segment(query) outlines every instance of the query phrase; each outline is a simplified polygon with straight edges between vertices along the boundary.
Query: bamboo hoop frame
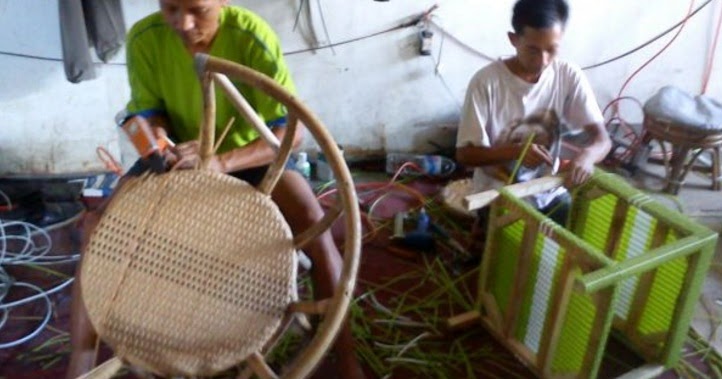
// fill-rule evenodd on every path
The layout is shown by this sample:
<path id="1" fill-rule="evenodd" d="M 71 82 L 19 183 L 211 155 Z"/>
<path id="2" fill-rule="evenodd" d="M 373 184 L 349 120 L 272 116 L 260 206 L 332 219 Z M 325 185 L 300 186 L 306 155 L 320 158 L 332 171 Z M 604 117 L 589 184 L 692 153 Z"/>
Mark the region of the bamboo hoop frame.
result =
<path id="1" fill-rule="evenodd" d="M 317 117 L 299 100 L 270 78 L 251 69 L 235 63 L 203 54 L 196 54 L 195 63 L 199 76 L 209 75 L 231 98 L 232 102 L 243 116 L 253 120 L 253 116 L 244 111 L 242 96 L 236 97 L 237 90 L 233 86 L 228 87 L 231 78 L 256 88 L 271 96 L 286 106 L 290 115 L 289 132 L 295 131 L 296 123 L 302 122 L 314 138 L 326 156 L 336 179 L 343 212 L 346 239 L 344 244 L 343 265 L 340 280 L 333 297 L 324 302 L 325 314 L 314 336 L 307 346 L 291 364 L 283 378 L 303 378 L 311 373 L 333 342 L 345 318 L 352 297 L 359 265 L 361 240 L 360 217 L 354 185 L 349 171 L 333 138 Z M 292 143 L 293 133 L 288 133 L 281 144 L 266 127 L 251 121 L 259 130 L 259 134 L 278 152 L 277 158 L 271 165 L 259 188 L 264 193 L 270 193 L 281 174 L 290 153 Z M 212 91 L 204 91 L 205 127 L 215 126 L 215 114 L 209 108 L 215 108 Z M 326 216 L 320 224 L 324 226 L 330 225 L 329 219 L 338 215 Z M 318 223 L 309 228 L 316 230 Z"/>
<path id="2" fill-rule="evenodd" d="M 321 321 L 309 343 L 305 345 L 288 367 L 282 378 L 303 378 L 309 376 L 333 342 L 346 316 L 355 286 L 359 266 L 361 241 L 360 214 L 354 185 L 349 171 L 335 141 L 318 118 L 299 100 L 270 78 L 258 72 L 235 63 L 201 54 L 196 54 L 195 62 L 203 96 L 203 119 L 199 134 L 200 150 L 199 169 L 207 169 L 219 142 L 215 140 L 216 116 L 214 84 L 218 83 L 242 116 L 258 130 L 261 137 L 278 153 L 256 190 L 269 198 L 282 173 L 291 152 L 295 133 L 300 122 L 306 126 L 326 156 L 337 182 L 340 202 L 321 219 L 293 239 L 294 248 L 299 248 L 329 229 L 335 220 L 343 215 L 345 231 L 343 265 L 339 281 L 332 297 L 305 302 L 296 302 L 289 304 L 285 319 L 266 345 L 246 358 L 247 367 L 259 377 L 271 379 L 280 377 L 266 363 L 263 352 L 279 338 L 287 328 L 289 319 L 305 320 L 305 314 L 321 315 Z M 282 103 L 288 110 L 288 128 L 282 142 L 262 123 L 261 119 L 233 86 L 228 76 L 260 90 Z M 116 357 L 83 376 L 83 379 L 108 378 L 123 366 L 123 362 Z M 136 182 L 129 182 L 125 187 L 132 188 Z M 161 177 L 162 182 L 168 177 Z"/>

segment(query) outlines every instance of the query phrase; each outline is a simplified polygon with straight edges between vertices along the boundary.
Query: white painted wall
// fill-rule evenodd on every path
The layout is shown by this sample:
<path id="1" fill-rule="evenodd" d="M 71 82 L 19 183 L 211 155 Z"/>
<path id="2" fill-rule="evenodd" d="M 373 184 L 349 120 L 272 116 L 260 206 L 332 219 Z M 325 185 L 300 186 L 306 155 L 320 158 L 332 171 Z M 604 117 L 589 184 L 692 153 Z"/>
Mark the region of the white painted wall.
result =
<path id="1" fill-rule="evenodd" d="M 411 27 L 334 48 L 287 56 L 302 98 L 315 110 L 347 152 L 390 150 L 432 150 L 429 140 L 450 146 L 468 78 L 489 62 L 451 38 L 442 39 L 440 30 L 435 28 L 433 57 L 417 55 L 418 29 Z M 103 170 L 103 164 L 96 158 L 95 148 L 101 145 L 118 155 L 120 139 L 112 120 L 128 99 L 125 68 L 121 65 L 103 65 L 98 79 L 73 85 L 65 80 L 62 62 L 0 56 L 0 175 L 27 175 L 37 173 L 58 175 Z M 383 3 L 370 0 L 308 0 L 310 15 L 302 14 L 299 28 L 292 30 L 300 0 L 234 0 L 260 13 L 275 27 L 287 52 L 363 36 L 398 25 L 436 3 L 440 4 L 433 20 L 457 40 L 495 59 L 513 53 L 506 39 L 513 0 L 391 0 Z M 586 66 L 605 60 L 641 44 L 676 23 L 686 15 L 690 2 L 679 0 L 658 0 L 653 3 L 622 0 L 574 0 L 562 57 Z M 703 69 L 722 4 L 715 0 L 689 22 L 679 37 L 664 54 L 641 72 L 624 93 L 644 101 L 660 87 L 671 84 L 695 94 L 700 91 Z M 0 0 L 0 51 L 59 58 L 61 54 L 57 2 L 52 0 Z M 586 71 L 602 107 L 615 97 L 625 79 L 672 37 L 672 33 L 638 52 L 612 64 Z M 158 8 L 155 0 L 124 0 L 123 4 L 127 25 Z M 720 47 L 707 94 L 722 99 Z M 622 114 L 634 122 L 642 119 L 638 110 L 629 102 Z M 330 39 L 326 38 L 319 13 L 323 12 Z M 124 63 L 123 51 L 112 62 Z"/>

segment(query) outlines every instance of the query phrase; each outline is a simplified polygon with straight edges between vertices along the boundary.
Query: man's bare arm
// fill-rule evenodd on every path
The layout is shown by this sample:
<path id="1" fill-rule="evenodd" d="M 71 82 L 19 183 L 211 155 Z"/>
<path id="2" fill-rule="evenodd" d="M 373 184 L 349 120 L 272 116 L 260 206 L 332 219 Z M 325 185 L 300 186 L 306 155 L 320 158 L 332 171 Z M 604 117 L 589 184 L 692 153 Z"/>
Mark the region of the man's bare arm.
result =
<path id="1" fill-rule="evenodd" d="M 270 164 L 276 156 L 276 153 L 271 146 L 261 138 L 259 138 L 246 145 L 221 154 L 215 155 L 209 163 L 209 169 L 219 172 L 228 173 L 251 168 L 258 167 Z M 194 140 L 179 144 L 174 148 L 174 152 L 177 156 L 179 162 L 176 168 L 183 169 L 195 167 L 200 162 L 199 147 L 199 141 Z M 293 141 L 292 145 L 294 149 L 298 147 L 302 141 L 305 127 L 299 122 L 293 137 Z M 277 127 L 273 129 L 273 133 L 279 140 L 283 139 L 287 131 L 287 127 Z"/>
<path id="2" fill-rule="evenodd" d="M 611 148 L 611 141 L 606 130 L 602 124 L 597 123 L 587 125 L 583 128 L 591 137 L 591 143 L 581 149 L 578 155 L 571 162 L 569 173 L 567 180 L 567 186 L 574 186 L 582 184 L 588 180 L 593 172 L 594 168 L 594 164 L 601 162 L 606 156 Z"/>
<path id="3" fill-rule="evenodd" d="M 244 146 L 219 155 L 216 158 L 220 165 L 222 172 L 231 172 L 270 164 L 276 158 L 276 152 L 261 137 Z M 295 149 L 302 143 L 305 128 L 303 124 L 299 121 L 293 137 L 293 149 Z M 274 135 L 281 141 L 287 133 L 287 127 L 277 127 L 272 130 Z"/>
<path id="4" fill-rule="evenodd" d="M 501 145 L 503 146 L 484 147 L 472 146 L 468 146 L 457 148 L 456 155 L 456 161 L 466 166 L 488 166 L 504 164 L 510 161 L 518 159 L 521 155 L 524 147 L 520 145 Z M 532 144 L 526 154 L 523 161 L 524 165 L 531 167 L 535 167 L 543 163 L 552 164 L 552 158 L 547 149 L 540 145 Z"/>

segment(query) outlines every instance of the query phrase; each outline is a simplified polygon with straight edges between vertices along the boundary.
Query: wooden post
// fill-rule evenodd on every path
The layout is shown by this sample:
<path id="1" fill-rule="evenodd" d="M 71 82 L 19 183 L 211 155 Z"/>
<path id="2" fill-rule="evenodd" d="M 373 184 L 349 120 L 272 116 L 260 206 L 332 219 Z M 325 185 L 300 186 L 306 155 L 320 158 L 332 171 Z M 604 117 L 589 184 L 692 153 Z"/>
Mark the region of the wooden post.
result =
<path id="1" fill-rule="evenodd" d="M 535 246 L 535 241 L 539 228 L 539 223 L 533 219 L 527 219 L 525 223 L 522 241 L 520 245 L 521 250 L 519 254 L 516 270 L 513 281 L 514 285 L 512 289 L 510 300 L 505 313 L 506 319 L 505 331 L 504 332 L 506 337 L 512 336 L 517 327 L 518 319 L 521 310 L 525 292 L 529 279 L 533 254 Z"/>
<path id="2" fill-rule="evenodd" d="M 510 185 L 503 187 L 517 197 L 524 197 L 561 186 L 564 182 L 564 177 L 560 176 L 548 176 L 535 179 L 529 181 Z M 486 206 L 499 196 L 499 192 L 495 189 L 469 195 L 464 198 L 463 203 L 468 211 L 472 211 Z"/>
<path id="3" fill-rule="evenodd" d="M 210 163 L 210 159 L 214 156 L 216 109 L 214 85 L 210 74 L 207 72 L 202 74 L 201 81 L 203 97 L 204 113 L 204 118 L 201 126 L 199 139 L 200 143 L 200 148 L 201 168 L 206 169 Z"/>

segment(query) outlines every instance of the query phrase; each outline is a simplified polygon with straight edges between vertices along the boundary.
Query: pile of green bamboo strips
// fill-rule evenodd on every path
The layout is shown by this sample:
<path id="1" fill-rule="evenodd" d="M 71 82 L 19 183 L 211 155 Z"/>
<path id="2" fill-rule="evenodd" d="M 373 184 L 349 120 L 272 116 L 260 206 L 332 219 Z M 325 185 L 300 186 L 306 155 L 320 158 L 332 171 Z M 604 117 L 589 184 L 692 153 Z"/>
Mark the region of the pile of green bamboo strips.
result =
<path id="1" fill-rule="evenodd" d="M 445 321 L 451 315 L 471 309 L 474 299 L 468 287 L 475 282 L 479 272 L 475 269 L 458 276 L 452 276 L 442 259 L 423 256 L 423 264 L 414 270 L 382 283 L 361 282 L 367 291 L 356 299 L 351 309 L 357 353 L 366 365 L 380 378 L 403 377 L 431 377 L 438 378 L 479 377 L 522 378 L 530 376 L 526 371 L 518 373 L 521 366 L 513 357 L 483 340 L 486 335 L 478 327 L 455 333 L 445 330 Z M 395 289 L 400 287 L 405 288 L 402 292 Z"/>
<path id="2" fill-rule="evenodd" d="M 365 291 L 353 301 L 349 312 L 359 357 L 379 378 L 410 377 L 456 378 L 460 377 L 509 378 L 523 378 L 531 375 L 511 355 L 499 349 L 478 326 L 454 333 L 444 330 L 444 321 L 451 315 L 472 309 L 475 300 L 469 288 L 476 285 L 478 270 L 473 269 L 460 275 L 452 274 L 442 254 L 432 257 L 421 255 L 423 262 L 410 271 L 390 279 L 378 278 L 372 282 L 359 279 L 359 287 Z M 686 346 L 689 350 L 674 370 L 682 378 L 721 378 L 722 358 L 705 341 L 691 330 Z M 64 356 L 69 350 L 66 332 L 23 354 L 21 359 L 35 362 L 45 368 L 58 363 L 57 356 Z M 421 204 L 414 204 L 408 211 L 413 211 L 423 206 L 434 222 L 439 222 L 452 234 L 463 239 L 468 237 L 468 227 L 459 223 L 436 199 L 428 198 Z M 270 364 L 278 368 L 296 355 L 305 337 L 295 333 L 287 333 L 278 343 L 268 358 Z M 392 221 L 378 217 L 369 212 L 375 227 L 389 231 Z M 306 298 L 311 293 L 308 275 L 302 275 L 301 297 Z M 386 197 L 380 197 L 368 207 L 372 210 Z M 607 356 L 606 358 L 624 365 L 623 360 Z M 334 183 L 327 183 L 319 192 L 328 188 Z M 698 364 L 691 362 L 702 362 L 704 368 L 700 369 Z M 216 378 L 232 377 L 227 373 Z"/>

